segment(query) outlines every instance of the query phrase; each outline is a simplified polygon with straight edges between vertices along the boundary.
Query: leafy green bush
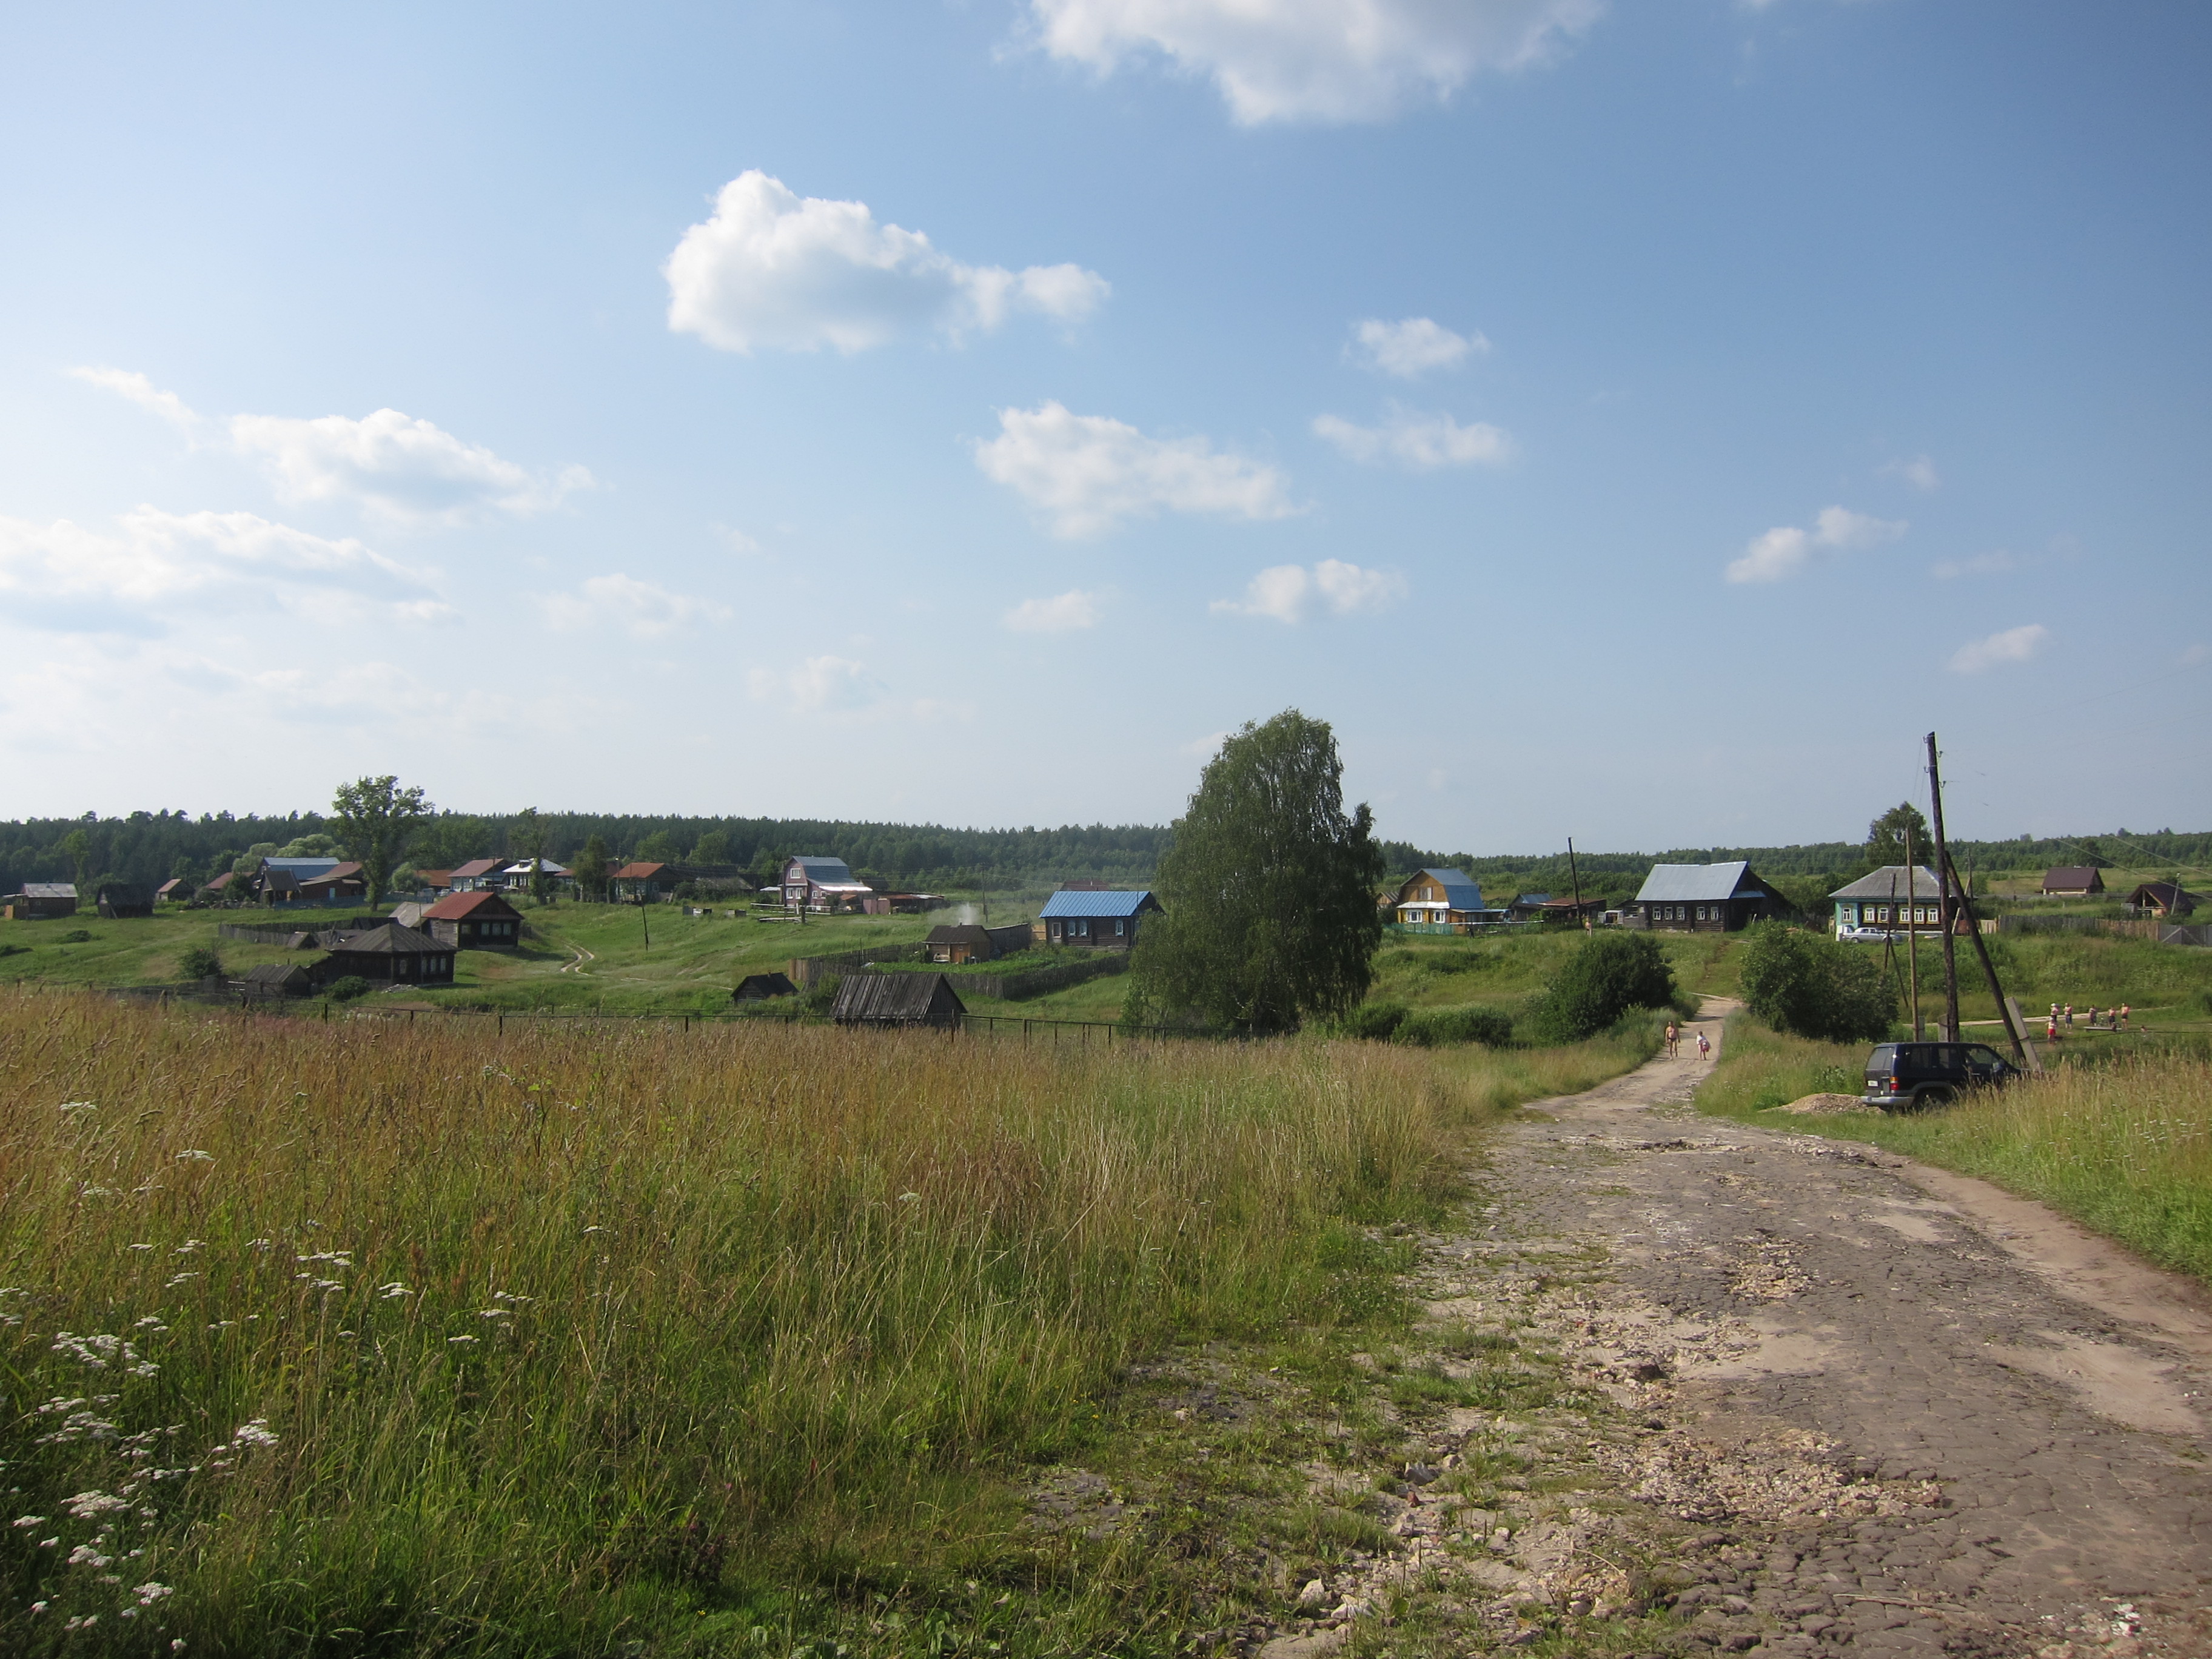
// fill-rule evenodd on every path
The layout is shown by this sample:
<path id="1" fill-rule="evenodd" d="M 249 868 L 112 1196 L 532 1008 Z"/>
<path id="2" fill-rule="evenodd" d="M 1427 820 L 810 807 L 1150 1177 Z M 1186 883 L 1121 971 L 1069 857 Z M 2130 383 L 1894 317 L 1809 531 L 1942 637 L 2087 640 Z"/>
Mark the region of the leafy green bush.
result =
<path id="1" fill-rule="evenodd" d="M 1577 949 L 1547 987 L 1531 1002 L 1528 1028 L 1540 1041 L 1556 1043 L 1579 1042 L 1607 1029 L 1632 1008 L 1681 1007 L 1685 1002 L 1656 939 L 1644 932 L 1601 931 L 1590 936 Z"/>
<path id="2" fill-rule="evenodd" d="M 1870 953 L 1780 923 L 1765 922 L 1750 928 L 1740 958 L 1739 980 L 1748 1011 L 1778 1031 L 1817 1041 L 1878 1040 L 1887 1036 L 1897 1012 L 1895 994 Z"/>
<path id="3" fill-rule="evenodd" d="M 1337 1029 L 1341 1036 L 1373 1041 L 1389 1041 L 1408 1017 L 1405 1004 L 1386 1000 L 1367 1001 L 1354 1008 L 1339 1022 Z"/>
<path id="4" fill-rule="evenodd" d="M 1443 1046 L 1474 1042 L 1493 1048 L 1506 1046 L 1512 1041 L 1512 1019 L 1502 1011 L 1480 1006 L 1456 1006 L 1417 1011 L 1407 1016 L 1396 1031 L 1395 1041 L 1415 1046 Z"/>
<path id="5" fill-rule="evenodd" d="M 185 950 L 179 957 L 179 971 L 186 980 L 198 980 L 222 976 L 225 970 L 217 953 L 212 949 L 197 946 Z"/>
<path id="6" fill-rule="evenodd" d="M 90 942 L 93 937 L 89 931 L 82 928 L 76 928 L 64 933 L 59 936 L 58 942 L 64 944 L 75 944 Z"/>
<path id="7" fill-rule="evenodd" d="M 801 994 L 800 1003 L 805 1012 L 811 1015 L 824 1018 L 832 1012 L 842 981 L 842 975 L 832 973 L 823 975 Z"/>
<path id="8" fill-rule="evenodd" d="M 13 943 L 0 943 L 0 958 L 27 952 L 30 947 Z"/>
<path id="9" fill-rule="evenodd" d="M 372 988 L 370 981 L 360 975 L 346 975 L 330 982 L 325 988 L 325 995 L 335 1000 L 350 1000 L 367 994 Z"/>

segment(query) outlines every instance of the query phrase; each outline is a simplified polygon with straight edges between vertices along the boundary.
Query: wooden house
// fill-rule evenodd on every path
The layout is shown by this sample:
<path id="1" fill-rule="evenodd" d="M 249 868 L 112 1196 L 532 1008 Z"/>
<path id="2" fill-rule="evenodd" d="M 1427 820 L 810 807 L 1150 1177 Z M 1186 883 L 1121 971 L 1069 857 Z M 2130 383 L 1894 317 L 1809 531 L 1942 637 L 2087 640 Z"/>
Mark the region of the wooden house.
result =
<path id="1" fill-rule="evenodd" d="M 933 929 L 924 941 L 928 961 L 947 964 L 987 962 L 1027 949 L 1033 941 L 1032 925 L 1024 923 L 992 928 L 973 924 L 944 924 Z"/>
<path id="2" fill-rule="evenodd" d="M 872 896 L 873 889 L 857 879 L 843 860 L 826 857 L 794 856 L 786 860 L 781 880 L 782 902 L 787 908 L 830 911 L 859 907 Z"/>
<path id="3" fill-rule="evenodd" d="M 2191 915 L 2199 904 L 2205 902 L 2203 897 L 2186 891 L 2174 883 L 2153 882 L 2141 884 L 2130 895 L 2128 901 L 2130 907 L 2139 914 L 2177 921 Z"/>
<path id="4" fill-rule="evenodd" d="M 191 896 L 194 884 L 190 878 L 179 877 L 168 879 L 156 887 L 154 896 L 156 902 L 185 902 Z"/>
<path id="5" fill-rule="evenodd" d="M 313 979 L 307 969 L 297 963 L 264 963 L 248 969 L 238 982 L 250 993 L 265 996 L 305 996 L 313 988 Z"/>
<path id="6" fill-rule="evenodd" d="M 339 905 L 365 902 L 367 896 L 367 883 L 362 864 L 352 861 L 338 862 L 320 875 L 300 878 L 297 886 L 302 902 L 329 905 Z"/>
<path id="7" fill-rule="evenodd" d="M 1463 872 L 1449 868 L 1426 868 L 1418 871 L 1401 883 L 1390 900 L 1392 920 L 1399 926 L 1427 931 L 1449 933 L 1463 932 L 1471 924 L 1504 921 L 1504 913 L 1486 908 L 1479 884 Z"/>
<path id="8" fill-rule="evenodd" d="M 216 877 L 199 890 L 199 896 L 222 902 L 229 902 L 243 895 L 246 888 L 234 872 L 224 872 Z"/>
<path id="9" fill-rule="evenodd" d="M 2095 866 L 2056 866 L 2046 871 L 2041 887 L 2042 895 L 2048 896 L 2087 896 L 2106 891 L 2100 871 Z"/>
<path id="10" fill-rule="evenodd" d="M 100 885 L 95 893 L 95 908 L 100 916 L 109 919 L 146 918 L 153 915 L 153 899 L 145 889 L 134 884 L 114 883 Z"/>
<path id="11" fill-rule="evenodd" d="M 671 894 L 677 884 L 670 866 L 658 861 L 633 861 L 613 870 L 609 878 L 611 895 L 616 902 L 642 903 L 657 902 Z"/>
<path id="12" fill-rule="evenodd" d="M 457 948 L 513 950 L 519 947 L 522 915 L 496 891 L 481 890 L 450 894 L 420 912 L 421 931 L 435 939 Z"/>
<path id="13" fill-rule="evenodd" d="M 799 988 L 787 975 L 775 972 L 750 975 L 742 979 L 733 991 L 732 999 L 736 1001 L 760 1000 L 797 994 Z"/>
<path id="14" fill-rule="evenodd" d="M 1792 913 L 1787 899 L 1749 869 L 1747 861 L 1739 860 L 1706 865 L 1655 865 L 1629 908 L 1641 926 L 1670 931 L 1736 931 L 1755 921 L 1783 919 Z"/>
<path id="15" fill-rule="evenodd" d="M 312 969 L 319 985 L 349 976 L 399 984 L 452 984 L 458 948 L 392 922 L 343 937 Z"/>
<path id="16" fill-rule="evenodd" d="M 21 921 L 58 918 L 76 915 L 79 902 L 76 887 L 68 883 L 24 883 L 18 893 L 8 896 L 4 904 L 6 920 Z"/>
<path id="17" fill-rule="evenodd" d="M 850 974 L 842 980 L 832 1011 L 832 1020 L 839 1024 L 955 1029 L 966 1011 L 946 975 L 893 972 Z"/>
<path id="18" fill-rule="evenodd" d="M 1870 927 L 1915 931 L 1930 929 L 1941 933 L 1941 890 L 1935 872 L 1926 866 L 1889 866 L 1875 870 L 1829 895 L 1835 906 L 1834 925 L 1839 934 L 1845 929 Z M 1949 885 L 1954 915 L 1961 921 L 1957 905 L 1963 895 L 1955 880 Z"/>
<path id="19" fill-rule="evenodd" d="M 1536 908 L 1536 920 L 1547 924 L 1577 926 L 1595 921 L 1606 910 L 1604 901 L 1593 898 L 1578 901 L 1570 895 L 1545 898 Z"/>
<path id="20" fill-rule="evenodd" d="M 475 890 L 500 885 L 503 860 L 485 858 L 469 860 L 447 872 L 446 889 L 452 892 Z"/>
<path id="21" fill-rule="evenodd" d="M 1063 888 L 1050 896 L 1030 929 L 1033 943 L 1125 951 L 1133 946 L 1143 916 L 1164 913 L 1163 908 L 1149 890 L 1116 890 Z"/>

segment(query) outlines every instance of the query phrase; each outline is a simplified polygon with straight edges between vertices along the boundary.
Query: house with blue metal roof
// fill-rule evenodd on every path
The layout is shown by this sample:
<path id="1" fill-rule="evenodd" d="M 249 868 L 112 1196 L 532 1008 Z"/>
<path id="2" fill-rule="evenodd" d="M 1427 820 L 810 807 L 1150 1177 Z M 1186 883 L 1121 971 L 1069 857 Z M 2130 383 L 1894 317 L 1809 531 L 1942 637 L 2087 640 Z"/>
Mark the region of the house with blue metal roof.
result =
<path id="1" fill-rule="evenodd" d="M 1479 883 L 1462 871 L 1448 868 L 1429 868 L 1418 871 L 1401 884 L 1391 901 L 1393 917 L 1398 925 L 1431 931 L 1462 932 L 1472 925 L 1504 921 L 1504 913 L 1486 908 Z"/>
<path id="2" fill-rule="evenodd" d="M 1049 896 L 1031 930 L 1035 943 L 1124 950 L 1133 946 L 1144 915 L 1164 913 L 1164 908 L 1149 890 L 1077 890 L 1064 889 Z"/>
<path id="3" fill-rule="evenodd" d="M 1635 924 L 1670 931 L 1735 931 L 1755 921 L 1784 919 L 1793 913 L 1789 901 L 1751 870 L 1747 860 L 1738 860 L 1705 865 L 1655 865 L 1629 909 Z"/>

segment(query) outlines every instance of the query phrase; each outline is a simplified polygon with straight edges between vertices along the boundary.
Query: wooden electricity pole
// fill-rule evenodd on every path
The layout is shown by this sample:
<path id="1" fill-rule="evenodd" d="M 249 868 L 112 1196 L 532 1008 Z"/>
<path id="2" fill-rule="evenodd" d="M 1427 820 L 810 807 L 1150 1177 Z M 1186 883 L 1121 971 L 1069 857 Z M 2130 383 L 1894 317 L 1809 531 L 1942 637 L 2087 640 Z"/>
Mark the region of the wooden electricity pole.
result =
<path id="1" fill-rule="evenodd" d="M 1936 884 L 1945 985 L 1945 1041 L 1960 1041 L 1960 1009 L 1955 956 L 1954 921 L 1951 899 L 1953 882 L 1944 830 L 1936 736 L 1932 731 L 1926 737 L 1927 768 L 1931 790 L 1931 827 L 1935 842 Z"/>
<path id="2" fill-rule="evenodd" d="M 1909 902 L 1907 958 L 1914 1040 L 1925 1040 L 1917 970 L 1917 875 L 1910 825 L 1904 825 L 1907 895 Z"/>
<path id="3" fill-rule="evenodd" d="M 1571 880 L 1572 884 L 1577 919 L 1581 921 L 1587 933 L 1592 931 L 1589 920 L 1583 914 L 1577 869 L 1571 836 L 1567 840 L 1571 869 Z"/>

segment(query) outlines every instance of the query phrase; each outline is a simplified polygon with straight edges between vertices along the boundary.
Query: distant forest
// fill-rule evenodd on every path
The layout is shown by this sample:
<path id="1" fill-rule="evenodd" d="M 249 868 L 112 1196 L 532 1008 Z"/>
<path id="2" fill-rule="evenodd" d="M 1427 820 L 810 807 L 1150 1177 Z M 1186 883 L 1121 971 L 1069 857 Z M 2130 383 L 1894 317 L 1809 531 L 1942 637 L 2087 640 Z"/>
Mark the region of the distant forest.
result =
<path id="1" fill-rule="evenodd" d="M 594 833 L 617 858 L 739 865 L 765 876 L 793 853 L 842 857 L 863 878 L 928 891 L 1036 887 L 1080 878 L 1126 884 L 1149 882 L 1171 832 L 1165 827 L 1134 825 L 986 830 L 772 818 L 649 817 L 541 812 L 548 857 L 567 863 Z M 264 817 L 139 811 L 125 817 L 0 821 L 0 891 L 13 891 L 24 881 L 123 881 L 153 885 L 176 875 L 203 882 L 247 859 L 331 836 L 329 824 L 315 812 Z M 2118 830 L 2090 836 L 1954 842 L 1961 870 L 2010 871 L 2069 864 L 2153 867 L 2194 878 L 2212 867 L 2212 834 Z M 1617 900 L 1632 895 L 1654 862 L 1698 863 L 1744 859 L 1774 879 L 1854 876 L 1867 866 L 1861 844 L 1832 842 L 1776 848 L 1687 848 L 1655 854 L 1578 852 L 1575 863 L 1584 896 Z M 1454 866 L 1474 874 L 1494 902 L 1522 890 L 1567 893 L 1573 884 L 1566 854 L 1487 855 L 1438 853 L 1401 842 L 1382 842 L 1388 867 L 1399 875 L 1425 866 Z M 417 836 L 410 859 L 418 868 L 448 867 L 472 858 L 514 855 L 515 817 L 442 813 Z"/>

